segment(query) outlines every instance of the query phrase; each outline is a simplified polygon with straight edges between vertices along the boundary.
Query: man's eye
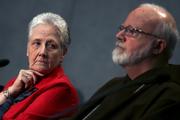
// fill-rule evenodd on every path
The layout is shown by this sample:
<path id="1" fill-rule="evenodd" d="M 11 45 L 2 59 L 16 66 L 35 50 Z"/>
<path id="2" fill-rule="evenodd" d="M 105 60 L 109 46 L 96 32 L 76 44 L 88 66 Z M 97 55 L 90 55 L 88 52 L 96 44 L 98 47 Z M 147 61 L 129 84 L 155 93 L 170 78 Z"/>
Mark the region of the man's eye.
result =
<path id="1" fill-rule="evenodd" d="M 128 33 L 133 34 L 134 32 L 134 30 L 130 29 L 125 29 L 125 32 Z"/>
<path id="2" fill-rule="evenodd" d="M 125 29 L 125 27 L 124 26 L 120 26 L 119 29 L 119 31 L 121 31 Z"/>
<path id="3" fill-rule="evenodd" d="M 134 29 L 130 29 L 129 31 L 132 35 L 133 33 L 134 35 L 135 31 Z"/>
<path id="4" fill-rule="evenodd" d="M 129 33 L 134 36 L 135 35 L 139 32 L 135 29 L 133 28 L 131 28 L 130 30 L 129 28 Z"/>

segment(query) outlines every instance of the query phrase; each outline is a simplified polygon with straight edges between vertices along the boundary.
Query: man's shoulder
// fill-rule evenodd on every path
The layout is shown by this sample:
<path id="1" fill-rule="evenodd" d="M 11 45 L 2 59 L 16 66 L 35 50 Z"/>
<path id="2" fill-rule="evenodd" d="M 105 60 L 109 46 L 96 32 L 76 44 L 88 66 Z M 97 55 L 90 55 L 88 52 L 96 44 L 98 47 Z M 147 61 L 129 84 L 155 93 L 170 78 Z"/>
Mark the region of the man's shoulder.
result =
<path id="1" fill-rule="evenodd" d="M 173 81 L 180 85 L 180 65 L 178 65 L 170 64 L 168 70 Z"/>
<path id="2" fill-rule="evenodd" d="M 111 89 L 113 89 L 118 85 L 119 86 L 123 85 L 124 81 L 126 81 L 125 77 L 116 77 L 112 79 L 107 82 L 95 92 L 95 94 L 91 97 L 93 98 L 94 97 L 105 93 L 111 91 Z"/>
<path id="3" fill-rule="evenodd" d="M 170 69 L 173 70 L 180 70 L 180 65 L 176 64 L 169 64 Z"/>
<path id="4" fill-rule="evenodd" d="M 112 79 L 105 83 L 101 88 L 102 89 L 106 89 L 110 88 L 115 85 L 120 84 L 124 84 L 126 80 L 126 77 L 116 77 Z"/>

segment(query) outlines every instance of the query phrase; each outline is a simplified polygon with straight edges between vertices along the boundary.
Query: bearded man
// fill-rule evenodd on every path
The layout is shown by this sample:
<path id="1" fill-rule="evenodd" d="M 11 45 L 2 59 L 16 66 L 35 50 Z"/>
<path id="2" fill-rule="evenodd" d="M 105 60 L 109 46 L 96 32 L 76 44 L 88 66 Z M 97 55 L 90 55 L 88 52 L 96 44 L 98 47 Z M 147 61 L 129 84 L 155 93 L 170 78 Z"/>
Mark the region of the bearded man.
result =
<path id="1" fill-rule="evenodd" d="M 179 110 L 180 112 L 180 67 L 176 65 L 169 64 L 169 60 L 171 57 L 176 44 L 179 38 L 178 32 L 174 18 L 166 9 L 160 6 L 153 4 L 146 3 L 139 6 L 131 12 L 129 14 L 123 23 L 120 27 L 116 35 L 117 40 L 116 42 L 116 46 L 112 53 L 113 62 L 123 67 L 126 71 L 127 75 L 123 77 L 118 77 L 111 80 L 107 83 L 95 93 L 88 102 L 84 105 L 73 119 L 74 120 L 171 120 L 175 120 L 180 119 Z"/>

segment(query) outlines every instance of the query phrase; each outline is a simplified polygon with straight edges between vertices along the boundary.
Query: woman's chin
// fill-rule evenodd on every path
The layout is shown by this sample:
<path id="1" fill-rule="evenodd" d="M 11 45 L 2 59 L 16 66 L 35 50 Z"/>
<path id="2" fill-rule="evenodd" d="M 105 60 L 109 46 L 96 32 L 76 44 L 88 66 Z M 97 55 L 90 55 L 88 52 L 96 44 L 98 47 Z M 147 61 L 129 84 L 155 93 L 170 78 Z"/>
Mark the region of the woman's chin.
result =
<path id="1" fill-rule="evenodd" d="M 33 70 L 45 75 L 46 73 L 47 75 L 50 71 L 50 69 L 40 68 L 30 68 Z"/>

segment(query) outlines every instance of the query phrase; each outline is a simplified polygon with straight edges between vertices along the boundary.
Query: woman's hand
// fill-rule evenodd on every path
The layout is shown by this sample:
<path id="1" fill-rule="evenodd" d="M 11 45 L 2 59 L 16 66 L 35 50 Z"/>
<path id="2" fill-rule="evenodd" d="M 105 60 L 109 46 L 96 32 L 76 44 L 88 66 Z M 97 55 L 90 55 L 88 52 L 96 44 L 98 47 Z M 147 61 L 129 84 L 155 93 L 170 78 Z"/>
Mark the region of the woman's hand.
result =
<path id="1" fill-rule="evenodd" d="M 36 84 L 37 80 L 37 76 L 42 76 L 44 75 L 36 71 L 32 70 L 22 70 L 24 69 L 20 70 L 19 74 L 15 81 L 14 81 L 13 85 L 8 88 L 10 95 L 13 96 L 18 94 L 24 90 L 29 89 Z"/>

